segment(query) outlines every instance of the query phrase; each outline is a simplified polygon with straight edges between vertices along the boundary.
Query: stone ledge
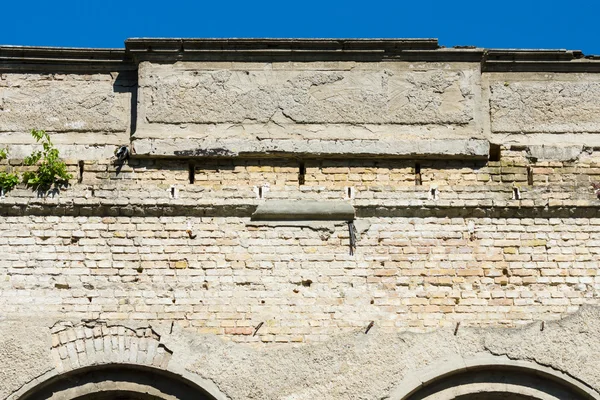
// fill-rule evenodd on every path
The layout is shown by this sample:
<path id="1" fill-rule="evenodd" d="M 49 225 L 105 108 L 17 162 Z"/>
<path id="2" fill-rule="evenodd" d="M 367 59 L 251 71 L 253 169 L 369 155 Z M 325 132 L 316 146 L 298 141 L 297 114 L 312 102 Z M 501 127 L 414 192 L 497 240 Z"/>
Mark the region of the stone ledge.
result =
<path id="1" fill-rule="evenodd" d="M 126 49 L 131 52 L 156 53 L 165 52 L 165 53 L 185 51 L 216 51 L 220 52 L 235 51 L 250 51 L 250 50 L 267 52 L 286 51 L 372 51 L 389 50 L 394 51 L 409 50 L 434 50 L 439 48 L 438 40 L 433 38 L 383 38 L 363 39 L 343 38 L 339 39 L 317 38 L 312 39 L 292 38 L 271 39 L 265 38 L 133 38 L 125 40 Z"/>
<path id="2" fill-rule="evenodd" d="M 375 138 L 371 140 L 278 140 L 274 139 L 258 140 L 224 140 L 220 141 L 184 139 L 179 140 L 157 139 L 136 139 L 132 140 L 136 156 L 193 158 L 214 157 L 230 158 L 237 157 L 255 157 L 296 156 L 305 155 L 313 157 L 336 156 L 370 156 L 412 158 L 487 159 L 489 152 L 489 141 L 480 139 L 409 140 L 401 141 L 381 141 Z"/>
<path id="3" fill-rule="evenodd" d="M 301 221 L 312 220 L 352 220 L 356 217 L 354 208 L 349 202 L 337 201 L 290 201 L 282 200 L 280 201 L 268 201 L 259 205 L 256 210 L 251 216 L 252 220 L 287 220 Z"/>

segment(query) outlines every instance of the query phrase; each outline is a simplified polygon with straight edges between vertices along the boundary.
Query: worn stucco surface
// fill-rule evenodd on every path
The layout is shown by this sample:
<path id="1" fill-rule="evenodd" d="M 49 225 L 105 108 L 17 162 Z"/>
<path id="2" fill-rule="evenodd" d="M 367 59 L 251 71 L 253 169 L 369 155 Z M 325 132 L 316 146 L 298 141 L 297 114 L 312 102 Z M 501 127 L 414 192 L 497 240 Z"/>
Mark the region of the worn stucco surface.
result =
<path id="1" fill-rule="evenodd" d="M 124 132 L 129 128 L 130 93 L 126 93 L 116 80 L 117 73 L 112 74 L 108 73 L 90 75 L 34 74 L 19 74 L 8 73 L 0 75 L 0 132 L 27 132 L 33 128 L 56 132 Z"/>
<path id="2" fill-rule="evenodd" d="M 200 63 L 183 63 L 166 66 L 148 63 L 140 67 L 140 83 L 143 113 L 149 123 L 240 123 L 251 121 L 266 123 L 279 113 L 297 123 L 327 123 L 466 124 L 473 120 L 473 101 L 477 72 L 472 66 L 425 65 L 418 69 L 402 63 L 363 64 L 343 65 L 332 63 L 320 67 L 299 69 L 290 68 L 287 63 L 247 64 L 230 65 L 226 68 Z"/>
<path id="3" fill-rule="evenodd" d="M 459 329 L 455 337 L 452 329 L 440 330 L 429 334 L 399 333 L 395 335 L 379 334 L 375 328 L 366 335 L 362 332 L 336 337 L 326 343 L 314 346 L 282 347 L 265 352 L 228 344 L 215 349 L 216 342 L 208 343 L 187 337 L 189 345 L 201 349 L 193 364 L 193 370 L 216 383 L 220 389 L 235 399 L 312 399 L 316 398 L 339 399 L 376 399 L 387 398 L 405 377 L 413 375 L 417 371 L 423 371 L 423 378 L 438 366 L 452 362 L 459 366 L 466 360 L 477 355 L 485 354 L 507 356 L 511 359 L 529 361 L 553 368 L 592 385 L 596 391 L 600 390 L 596 361 L 599 356 L 600 311 L 595 308 L 585 308 L 580 313 L 558 322 L 545 323 L 543 332 L 538 322 L 522 329 L 493 329 L 487 330 Z"/>
<path id="4" fill-rule="evenodd" d="M 597 116 L 600 111 L 600 81 L 595 74 L 560 74 L 522 73 L 513 75 L 505 74 L 492 75 L 493 79 L 490 85 L 490 110 L 492 131 L 499 133 L 505 132 L 516 133 L 575 133 L 596 132 L 600 131 L 600 121 Z"/>
<path id="5" fill-rule="evenodd" d="M 180 329 L 169 332 L 169 326 L 154 327 L 161 335 L 160 341 L 173 352 L 168 369 L 176 373 L 191 374 L 216 385 L 217 390 L 232 399 L 374 399 L 393 398 L 397 388 L 406 384 L 407 380 L 429 380 L 448 369 L 460 369 L 472 359 L 484 356 L 497 356 L 512 360 L 526 361 L 541 368 L 548 367 L 560 374 L 588 383 L 594 390 L 600 391 L 599 374 L 595 366 L 600 353 L 600 309 L 587 306 L 577 313 L 559 321 L 533 324 L 520 329 L 475 329 L 471 328 L 443 329 L 428 334 L 404 332 L 383 335 L 375 326 L 366 334 L 362 331 L 332 337 L 329 341 L 315 345 L 281 345 L 265 348 L 231 343 L 212 335 L 201 335 Z M 14 366 L 3 371 L 0 395 L 4 398 L 32 379 L 51 369 L 49 322 L 25 320 L 7 323 L 3 326 L 0 362 Z M 112 359 L 105 347 L 105 360 Z M 99 356 L 92 363 L 102 363 L 103 359 Z M 24 336 L 32 339 L 23 341 Z"/>
<path id="6" fill-rule="evenodd" d="M 2 319 L 0 323 L 0 398 L 5 398 L 24 384 L 53 369 L 53 365 L 50 355 L 50 332 L 48 327 L 49 321 L 41 319 L 26 319 L 10 320 Z"/>
<path id="7" fill-rule="evenodd" d="M 469 156 L 482 157 L 488 151 L 487 144 L 480 136 L 479 100 L 480 74 L 477 65 L 468 63 L 412 63 L 392 62 L 370 63 L 342 62 L 278 63 L 240 63 L 180 62 L 168 65 L 142 61 L 139 70 L 138 128 L 133 138 L 136 153 L 143 155 L 182 156 L 233 156 L 243 154 L 278 153 L 305 154 L 378 154 L 397 155 L 442 154 L 446 156 Z M 445 145 L 443 139 L 454 140 Z"/>
<path id="8" fill-rule="evenodd" d="M 44 130 L 52 134 L 53 143 L 60 147 L 62 157 L 78 159 L 103 159 L 111 156 L 116 146 L 128 143 L 132 108 L 131 103 L 132 96 L 136 88 L 135 75 L 130 73 L 116 72 L 68 74 L 52 73 L 41 74 L 9 73 L 0 73 L 0 146 L 8 148 L 11 158 L 23 158 L 36 149 L 34 140 L 29 133 L 33 129 Z"/>
<path id="9" fill-rule="evenodd" d="M 578 313 L 568 316 L 561 320 L 543 325 L 535 324 L 516 330 L 502 330 L 492 333 L 486 333 L 484 341 L 486 350 L 496 355 L 505 355 L 512 359 L 529 360 L 564 372 L 592 386 L 596 391 L 600 392 L 600 371 L 597 366 L 600 355 L 599 333 L 600 329 L 600 310 L 596 307 L 583 307 Z"/>

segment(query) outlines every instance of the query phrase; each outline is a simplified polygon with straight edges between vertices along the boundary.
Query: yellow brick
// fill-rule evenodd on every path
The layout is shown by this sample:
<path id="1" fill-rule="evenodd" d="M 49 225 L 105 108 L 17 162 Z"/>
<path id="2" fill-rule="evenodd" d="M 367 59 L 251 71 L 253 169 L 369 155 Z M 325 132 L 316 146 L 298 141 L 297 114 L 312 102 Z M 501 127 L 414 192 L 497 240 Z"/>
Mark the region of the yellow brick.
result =
<path id="1" fill-rule="evenodd" d="M 176 269 L 184 269 L 188 268 L 188 262 L 185 260 L 181 261 L 178 261 L 173 264 L 173 267 Z"/>

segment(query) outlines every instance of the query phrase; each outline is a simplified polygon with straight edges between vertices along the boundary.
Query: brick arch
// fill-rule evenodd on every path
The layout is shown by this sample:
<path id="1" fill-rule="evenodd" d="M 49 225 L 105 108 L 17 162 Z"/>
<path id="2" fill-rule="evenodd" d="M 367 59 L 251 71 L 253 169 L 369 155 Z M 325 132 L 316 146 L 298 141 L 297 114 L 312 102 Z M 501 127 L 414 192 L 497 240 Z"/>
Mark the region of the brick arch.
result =
<path id="1" fill-rule="evenodd" d="M 179 400 L 189 399 L 206 400 L 224 400 L 228 397 L 220 391 L 214 383 L 171 363 L 173 351 L 161 342 L 161 336 L 149 326 L 141 326 L 133 327 L 93 320 L 75 324 L 68 322 L 59 322 L 51 328 L 51 353 L 54 364 L 54 369 L 25 384 L 6 400 L 36 400 L 40 399 L 65 400 L 73 399 L 84 400 L 102 400 L 115 398 Z"/>
<path id="2" fill-rule="evenodd" d="M 517 400 L 560 400 L 564 399 L 579 400 L 600 400 L 600 394 L 582 382 L 562 372 L 530 362 L 510 360 L 504 357 L 481 356 L 466 360 L 461 359 L 436 366 L 409 376 L 393 391 L 389 398 L 393 400 L 449 400 L 453 399 L 468 400 L 502 400 L 506 399 Z"/>
<path id="3" fill-rule="evenodd" d="M 52 329 L 52 345 L 51 354 L 57 371 L 62 372 L 93 365 L 111 363 L 121 363 L 139 365 L 167 369 L 173 352 L 161 342 L 161 337 L 150 326 L 133 328 L 122 325 L 114 324 L 110 325 L 100 321 L 90 321 L 75 325 L 60 323 L 55 325 Z"/>

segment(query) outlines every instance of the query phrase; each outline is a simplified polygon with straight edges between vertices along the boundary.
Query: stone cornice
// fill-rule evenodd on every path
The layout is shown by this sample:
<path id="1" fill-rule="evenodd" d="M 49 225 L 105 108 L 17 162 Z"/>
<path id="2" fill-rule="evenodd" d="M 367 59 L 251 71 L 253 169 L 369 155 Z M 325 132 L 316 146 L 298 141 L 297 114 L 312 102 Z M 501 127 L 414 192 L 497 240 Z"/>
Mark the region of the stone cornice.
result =
<path id="1" fill-rule="evenodd" d="M 0 46 L 0 71 L 36 71 L 42 69 L 49 69 L 68 72 L 80 70 L 108 70 L 113 71 L 127 69 L 135 69 L 136 67 L 127 53 L 124 49 L 75 48 L 47 47 L 8 46 Z"/>
<path id="2" fill-rule="evenodd" d="M 348 61 L 375 62 L 387 60 L 408 61 L 445 61 L 480 62 L 484 49 L 467 46 L 449 49 L 439 46 L 437 39 L 157 39 L 133 38 L 125 41 L 126 49 L 137 62 L 146 61 L 168 62 L 181 61 L 258 61 L 262 62 L 273 61 Z"/>
<path id="3" fill-rule="evenodd" d="M 600 60 L 593 56 L 586 57 L 579 50 L 499 49 L 487 49 L 465 46 L 446 48 L 439 46 L 437 39 L 187 39 L 133 38 L 125 41 L 125 49 L 64 48 L 48 47 L 0 46 L 0 71 L 32 71 L 47 69 L 71 71 L 135 69 L 140 61 L 166 62 L 191 61 L 258 61 L 262 62 L 291 61 L 351 61 L 374 62 L 380 61 L 467 62 L 481 63 L 483 72 L 513 72 L 544 71 L 567 72 L 600 72 Z"/>
<path id="4" fill-rule="evenodd" d="M 249 51 L 275 53 L 280 52 L 382 52 L 396 52 L 406 50 L 435 50 L 440 48 L 437 39 L 424 38 L 414 39 L 410 38 L 400 39 L 281 39 L 260 38 L 204 39 L 186 39 L 132 38 L 125 41 L 126 49 L 131 52 L 201 52 L 205 51 L 220 52 L 230 52 Z"/>
<path id="5" fill-rule="evenodd" d="M 595 56 L 585 57 L 581 51 L 577 50 L 541 50 L 535 49 L 491 49 L 485 51 L 482 60 L 482 72 L 535 72 L 539 71 L 558 72 L 600 72 L 600 63 Z"/>
<path id="6" fill-rule="evenodd" d="M 435 51 L 439 49 L 437 39 L 159 39 L 133 38 L 125 41 L 126 48 L 138 62 L 147 60 L 162 61 L 196 60 L 205 61 L 213 60 L 242 61 L 254 60 L 259 61 L 267 60 L 284 61 L 290 60 L 297 61 L 320 60 L 346 60 L 377 61 L 388 58 L 395 58 L 407 51 Z"/>

